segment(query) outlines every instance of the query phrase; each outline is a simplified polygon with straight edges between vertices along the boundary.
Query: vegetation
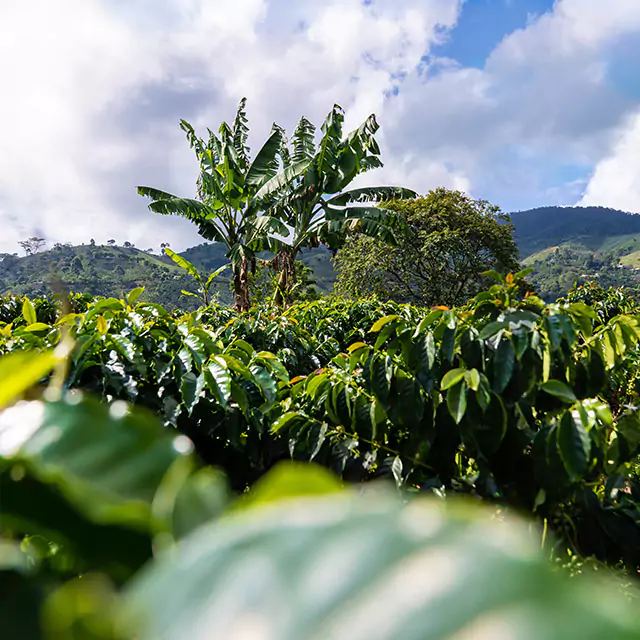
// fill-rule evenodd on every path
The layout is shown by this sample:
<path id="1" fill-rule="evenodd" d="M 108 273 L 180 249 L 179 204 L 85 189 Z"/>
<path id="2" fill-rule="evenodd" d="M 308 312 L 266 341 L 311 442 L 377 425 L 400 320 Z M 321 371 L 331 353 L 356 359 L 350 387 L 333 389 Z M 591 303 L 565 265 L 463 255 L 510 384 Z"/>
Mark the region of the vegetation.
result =
<path id="1" fill-rule="evenodd" d="M 316 145 L 315 139 L 316 127 L 303 116 L 293 133 L 291 149 L 286 146 L 282 148 L 283 169 L 258 195 L 266 198 L 265 206 L 291 229 L 291 237 L 283 241 L 272 263 L 280 273 L 275 301 L 279 304 L 288 302 L 296 281 L 295 260 L 303 248 L 315 248 L 323 244 L 336 251 L 349 234 L 355 232 L 387 242 L 395 241 L 393 229 L 398 218 L 393 213 L 379 204 L 393 197 L 415 197 L 415 193 L 406 189 L 394 187 L 377 187 L 344 191 L 360 173 L 382 166 L 379 156 L 380 151 L 374 136 L 379 127 L 373 114 L 356 129 L 343 137 L 343 110 L 336 104 L 321 127 L 322 136 Z"/>
<path id="2" fill-rule="evenodd" d="M 636 575 L 640 572 L 640 312 L 630 292 L 598 282 L 578 283 L 554 303 L 532 293 L 529 281 L 542 283 L 559 250 L 536 246 L 540 236 L 525 211 L 517 234 L 537 252 L 523 257 L 535 268 L 519 271 L 511 221 L 489 203 L 441 188 L 422 197 L 400 188 L 347 189 L 357 175 L 380 164 L 374 116 L 343 137 L 341 109 L 333 107 L 316 142 L 314 125 L 302 118 L 289 145 L 277 124 L 252 161 L 246 144 L 248 133 L 244 99 L 233 123 L 201 140 L 186 121 L 181 124 L 200 164 L 197 199 L 186 199 L 141 186 L 156 213 L 186 216 L 211 243 L 177 254 L 163 242 L 164 256 L 110 240 L 107 247 L 58 245 L 40 254 L 40 237 L 22 243 L 28 256 L 0 255 L 0 286 L 25 288 L 0 297 L 0 625 L 6 636 L 28 640 L 149 640 L 159 638 L 435 638 L 502 637 L 567 639 L 638 638 Z M 632 262 L 634 235 L 601 238 L 596 252 Z M 331 282 L 329 253 L 337 251 L 338 289 L 354 298 L 319 297 L 318 275 Z M 232 270 L 233 309 L 221 298 L 227 261 Z M 547 232 L 562 249 L 566 228 L 549 218 Z M 612 231 L 629 231 L 630 220 L 616 216 Z M 69 296 L 63 284 L 95 284 Z M 50 272 L 55 296 L 41 296 L 47 286 Z M 149 284 L 121 291 L 129 279 Z M 595 238 L 578 240 L 595 251 Z"/>
<path id="3" fill-rule="evenodd" d="M 492 269 L 507 272 L 518 270 L 517 249 L 512 236 L 513 228 L 507 216 L 500 213 L 498 208 L 484 201 L 476 201 L 457 191 L 438 189 L 421 198 L 387 204 L 388 208 L 397 212 L 409 229 L 399 246 L 391 247 L 383 241 L 360 234 L 351 238 L 336 256 L 336 266 L 338 273 L 337 292 L 354 298 L 374 294 L 380 298 L 428 306 L 439 305 L 455 306 L 464 303 L 490 282 L 482 273 Z"/>
<path id="4" fill-rule="evenodd" d="M 181 291 L 192 287 L 192 277 L 172 262 L 168 257 L 149 254 L 134 248 L 92 245 L 70 246 L 60 245 L 50 250 L 20 258 L 10 255 L 4 257 L 0 263 L 0 294 L 11 293 L 33 297 L 47 296 L 61 286 L 72 291 L 108 297 L 122 297 L 130 290 L 139 286 L 145 286 L 145 299 L 156 302 L 170 309 L 178 307 L 190 310 L 198 306 L 185 299 Z M 212 283 L 220 301 L 227 303 L 231 301 L 228 279 Z"/>
<path id="5" fill-rule="evenodd" d="M 602 246 L 609 238 L 640 234 L 640 217 L 631 213 L 600 207 L 545 207 L 511 214 L 516 230 L 517 241 L 523 258 L 549 247 L 557 246 L 565 243 L 580 244 L 595 250 Z"/>
<path id="6" fill-rule="evenodd" d="M 276 292 L 276 302 L 281 305 L 287 302 L 296 279 L 295 260 L 301 249 L 324 243 L 336 248 L 350 231 L 357 230 L 389 241 L 393 238 L 391 214 L 378 206 L 380 198 L 413 196 L 414 192 L 394 187 L 380 187 L 343 191 L 358 174 L 380 165 L 379 149 L 374 137 L 378 125 L 373 114 L 357 129 L 343 137 L 343 111 L 337 104 L 324 121 L 321 140 L 315 144 L 315 127 L 305 118 L 301 119 L 293 134 L 291 150 L 287 145 L 282 128 L 275 124 L 267 141 L 251 163 L 246 143 L 248 132 L 244 98 L 240 105 L 232 128 L 224 122 L 219 129 L 219 137 L 210 131 L 208 143 L 198 138 L 190 125 L 182 120 L 182 126 L 200 162 L 197 200 L 180 198 L 150 187 L 138 187 L 138 192 L 153 199 L 149 209 L 158 213 L 180 215 L 197 224 L 201 235 L 207 239 L 222 242 L 227 248 L 227 256 L 232 265 L 236 309 L 241 312 L 250 309 L 249 271 L 255 269 L 256 253 L 266 250 L 274 251 L 273 265 L 281 273 Z M 290 243 L 281 239 L 291 235 Z"/>
<path id="7" fill-rule="evenodd" d="M 181 126 L 198 159 L 200 172 L 197 182 L 198 199 L 181 198 L 151 187 L 138 187 L 138 193 L 154 200 L 148 207 L 154 212 L 166 215 L 172 214 L 182 216 L 196 224 L 201 237 L 223 243 L 232 266 L 235 306 L 238 311 L 247 311 L 250 305 L 248 280 L 250 267 L 255 259 L 255 253 L 275 246 L 274 234 L 288 235 L 287 227 L 273 215 L 259 215 L 258 201 L 255 197 L 275 175 L 278 169 L 277 156 L 281 151 L 283 134 L 281 129 L 274 125 L 268 139 L 251 162 L 247 145 L 248 131 L 244 100 L 240 104 L 232 127 L 223 121 L 217 135 L 209 130 L 208 141 L 198 138 L 190 124 L 183 120 Z"/>
<path id="8" fill-rule="evenodd" d="M 256 263 L 256 268 L 250 276 L 250 292 L 252 301 L 258 306 L 265 303 L 281 304 L 284 300 L 283 294 L 281 273 L 277 268 L 277 261 L 271 260 L 261 260 Z M 321 297 L 313 277 L 313 270 L 297 259 L 294 264 L 295 282 L 289 289 L 286 295 L 286 302 L 291 303 L 305 301 L 316 300 Z"/>
<path id="9" fill-rule="evenodd" d="M 227 264 L 223 265 L 214 271 L 207 277 L 200 274 L 194 265 L 182 256 L 165 247 L 164 252 L 173 262 L 183 269 L 194 279 L 197 286 L 197 293 L 183 290 L 181 295 L 194 298 L 204 306 L 208 306 L 211 302 L 210 293 L 211 289 L 214 284 L 214 280 L 230 266 Z"/>
<path id="10" fill-rule="evenodd" d="M 637 244 L 640 234 L 609 235 L 609 231 L 624 231 L 637 222 L 632 215 L 603 209 L 595 209 L 599 221 L 588 218 L 588 227 L 579 219 L 584 209 L 550 208 L 550 214 L 545 210 L 510 214 L 511 222 L 516 230 L 516 239 L 523 266 L 535 268 L 528 278 L 529 285 L 546 301 L 552 301 L 565 294 L 576 282 L 579 286 L 593 280 L 604 288 L 624 286 L 630 294 L 637 294 L 640 275 Z M 0 254 L 0 295 L 10 292 L 33 297 L 48 295 L 53 282 L 60 280 L 71 290 L 109 297 L 120 297 L 127 291 L 138 286 L 145 286 L 145 297 L 171 309 L 179 307 L 192 311 L 196 307 L 182 296 L 182 290 L 191 290 L 192 279 L 163 255 L 152 255 L 131 247 L 116 246 L 115 241 L 109 241 L 108 246 L 72 245 L 57 244 L 53 249 L 22 257 L 12 254 Z M 305 266 L 312 269 L 315 290 L 324 294 L 333 293 L 336 277 L 330 250 L 322 244 L 315 248 L 302 249 L 298 255 Z M 229 262 L 225 245 L 213 242 L 190 248 L 180 254 L 194 265 L 200 272 L 209 274 Z M 234 297 L 229 291 L 229 276 L 222 272 L 211 285 L 217 299 L 224 304 L 232 303 Z M 545 231 L 552 220 L 557 220 L 564 216 L 575 225 L 569 229 L 565 225 Z M 272 260 L 276 254 L 260 251 L 256 256 L 257 260 Z M 584 236 L 584 228 L 593 228 L 601 235 Z M 575 229 L 580 229 L 590 248 L 577 238 Z M 532 254 L 528 253 L 534 243 L 544 248 Z"/>
<path id="11" fill-rule="evenodd" d="M 0 407 L 27 398 L 1 413 L 0 489 L 3 495 L 1 588 L 12 594 L 8 604 L 14 638 L 140 638 L 228 635 L 252 612 L 278 637 L 331 634 L 355 624 L 353 600 L 345 599 L 342 583 L 324 581 L 312 567 L 334 564 L 336 549 L 349 549 L 349 563 L 343 568 L 344 588 L 371 612 L 385 601 L 385 637 L 425 637 L 423 633 L 460 632 L 495 611 L 492 624 L 516 624 L 547 637 L 635 637 L 638 622 L 624 600 L 636 593 L 630 584 L 599 588 L 584 576 L 569 584 L 533 551 L 539 544 L 510 513 L 527 511 L 540 522 L 543 548 L 564 564 L 573 556 L 593 556 L 634 573 L 640 566 L 635 461 L 640 448 L 640 422 L 635 408 L 610 403 L 617 372 L 638 348 L 640 316 L 602 316 L 580 300 L 548 305 L 532 295 L 521 301 L 517 294 L 524 273 L 500 281 L 459 310 L 430 309 L 373 301 L 299 303 L 282 313 L 265 306 L 243 315 L 215 305 L 187 315 L 170 314 L 156 304 L 140 302 L 140 288 L 123 299 L 75 300 L 75 309 L 56 319 L 44 302 L 24 300 L 0 326 Z M 411 503 L 408 507 L 386 492 L 343 493 L 343 484 L 388 477 Z M 448 504 L 455 494 L 473 494 L 489 504 L 487 514 Z M 282 584 L 299 593 L 293 616 L 280 617 L 279 607 L 290 608 Z M 442 506 L 422 502 L 415 492 L 448 497 Z M 281 466 L 288 460 L 321 464 L 343 481 L 314 466 Z M 528 612 L 524 618 L 506 616 L 506 603 Z M 399 571 L 392 601 L 382 588 Z M 424 593 L 409 613 L 400 603 Z M 400 569 L 406 563 L 418 572 L 411 580 Z M 162 430 L 144 410 L 152 410 L 166 425 Z M 255 573 L 266 556 L 271 568 Z M 485 593 L 480 600 L 462 594 Z M 490 580 L 496 589 L 479 589 Z M 490 512 L 502 516 L 491 525 Z"/>
<path id="12" fill-rule="evenodd" d="M 565 294 L 575 283 L 581 284 L 595 279 L 603 288 L 624 286 L 631 291 L 638 291 L 640 275 L 636 270 L 640 265 L 640 248 L 638 244 L 640 237 L 640 220 L 639 216 L 610 209 L 595 207 L 579 208 L 550 207 L 511 214 L 516 230 L 516 237 L 523 266 L 535 268 L 530 281 L 544 299 L 551 301 Z"/>

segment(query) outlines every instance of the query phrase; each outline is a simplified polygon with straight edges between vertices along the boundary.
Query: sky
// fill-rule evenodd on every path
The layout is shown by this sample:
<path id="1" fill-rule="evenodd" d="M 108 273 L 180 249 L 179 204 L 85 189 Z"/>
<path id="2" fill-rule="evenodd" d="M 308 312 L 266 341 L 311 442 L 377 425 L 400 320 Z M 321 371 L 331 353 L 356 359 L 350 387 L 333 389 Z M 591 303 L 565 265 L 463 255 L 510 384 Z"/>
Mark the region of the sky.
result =
<path id="1" fill-rule="evenodd" d="M 289 131 L 303 115 L 319 125 L 335 102 L 346 108 L 346 125 L 353 129 L 371 113 L 377 114 L 384 167 L 359 177 L 357 185 L 390 184 L 407 186 L 422 193 L 439 186 L 464 190 L 475 198 L 488 199 L 508 212 L 548 205 L 600 205 L 640 213 L 640 0 L 256 0 L 0 0 L 0 252 L 19 252 L 18 241 L 37 234 L 49 242 L 128 241 L 141 248 L 158 248 L 163 241 L 180 250 L 201 242 L 189 221 L 150 213 L 135 186 L 148 185 L 186 197 L 194 196 L 198 165 L 178 125 L 183 117 L 203 133 L 233 119 L 240 98 L 247 96 L 251 146 L 257 149 L 275 120 Z"/>

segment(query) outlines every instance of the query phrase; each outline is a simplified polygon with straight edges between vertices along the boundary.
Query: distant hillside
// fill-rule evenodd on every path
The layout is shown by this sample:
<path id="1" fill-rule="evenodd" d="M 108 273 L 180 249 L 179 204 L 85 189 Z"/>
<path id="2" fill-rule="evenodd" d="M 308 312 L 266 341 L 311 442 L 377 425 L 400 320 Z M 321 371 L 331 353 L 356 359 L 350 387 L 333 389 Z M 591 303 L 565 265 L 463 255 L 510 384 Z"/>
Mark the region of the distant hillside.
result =
<path id="1" fill-rule="evenodd" d="M 602 246 L 604 239 L 611 236 L 615 237 L 633 234 L 640 234 L 640 215 L 601 207 L 547 207 L 512 213 L 511 218 L 516 228 L 516 239 L 523 259 L 530 255 L 550 247 L 570 242 L 582 245 L 594 251 Z"/>
<path id="2" fill-rule="evenodd" d="M 633 291 L 640 291 L 640 215 L 599 207 L 547 207 L 510 214 L 516 229 L 516 237 L 523 265 L 535 268 L 530 280 L 540 294 L 549 301 L 563 295 L 575 284 L 590 280 L 596 280 L 604 286 L 624 286 Z"/>
<path id="3" fill-rule="evenodd" d="M 22 257 L 4 254 L 0 262 L 0 295 L 9 292 L 34 296 L 51 294 L 54 279 L 62 281 L 68 290 L 106 296 L 121 296 L 137 286 L 145 286 L 144 299 L 160 303 L 169 308 L 179 307 L 187 308 L 194 305 L 180 293 L 182 289 L 190 290 L 193 286 L 192 278 L 165 256 L 150 254 L 132 247 L 90 245 L 70 246 L 60 245 L 53 249 Z M 232 298 L 225 282 L 218 285 L 221 298 L 228 301 Z"/>
<path id="4" fill-rule="evenodd" d="M 546 207 L 511 214 L 523 266 L 531 266 L 535 270 L 529 279 L 541 295 L 549 301 L 561 296 L 576 282 L 595 279 L 605 286 L 623 285 L 640 293 L 640 216 L 611 209 L 595 207 L 580 208 Z M 50 293 L 52 278 L 58 277 L 70 290 L 108 296 L 120 296 L 137 286 L 146 286 L 144 297 L 169 307 L 193 308 L 193 300 L 180 295 L 182 289 L 193 290 L 191 277 L 165 256 L 148 253 L 132 247 L 88 245 L 77 246 L 57 245 L 54 249 L 23 257 L 0 253 L 0 295 L 9 291 L 34 296 Z M 330 251 L 323 247 L 303 251 L 298 257 L 313 270 L 317 288 L 323 293 L 332 292 L 335 278 Z M 207 274 L 227 263 L 225 247 L 219 243 L 205 243 L 188 249 L 181 254 Z M 221 275 L 214 286 L 222 303 L 231 303 L 228 272 Z"/>
<path id="5" fill-rule="evenodd" d="M 164 255 L 151 254 L 133 247 L 93 245 L 57 245 L 56 248 L 21 257 L 14 254 L 0 254 L 0 296 L 9 292 L 34 296 L 51 294 L 54 279 L 61 281 L 68 290 L 96 295 L 121 297 L 134 287 L 145 286 L 144 299 L 160 303 L 168 308 L 192 308 L 196 302 L 180 294 L 182 290 L 194 290 L 194 283 L 191 277 Z M 323 293 L 332 292 L 335 277 L 329 251 L 322 247 L 304 252 L 300 256 L 304 263 L 313 269 L 317 288 Z M 228 262 L 225 246 L 220 243 L 206 243 L 188 249 L 181 254 L 196 266 L 200 271 L 208 274 Z M 221 303 L 231 303 L 230 276 L 226 271 L 217 278 L 214 288 Z"/>

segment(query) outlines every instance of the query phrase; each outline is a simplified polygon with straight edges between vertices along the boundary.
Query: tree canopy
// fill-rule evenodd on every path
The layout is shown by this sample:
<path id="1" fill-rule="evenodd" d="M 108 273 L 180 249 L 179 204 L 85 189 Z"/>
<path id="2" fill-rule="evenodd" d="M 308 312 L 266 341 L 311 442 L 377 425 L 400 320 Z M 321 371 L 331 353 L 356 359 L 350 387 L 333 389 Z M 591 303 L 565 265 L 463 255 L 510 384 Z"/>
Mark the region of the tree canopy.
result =
<path id="1" fill-rule="evenodd" d="M 278 168 L 277 155 L 282 145 L 282 130 L 274 125 L 267 140 L 252 160 L 247 146 L 248 130 L 245 108 L 246 99 L 241 99 L 232 127 L 225 122 L 219 126 L 218 135 L 208 129 L 208 140 L 199 138 L 190 124 L 183 120 L 181 126 L 198 159 L 200 170 L 197 182 L 197 199 L 183 198 L 149 187 L 138 187 L 139 194 L 151 198 L 150 210 L 160 214 L 181 216 L 196 224 L 202 238 L 223 242 L 228 250 L 227 256 L 232 264 L 236 310 L 246 311 L 249 307 L 248 273 L 256 252 L 273 248 L 274 234 L 287 235 L 289 231 L 284 224 L 274 217 L 259 215 L 257 194 L 276 175 Z"/>
<path id="2" fill-rule="evenodd" d="M 343 131 L 344 113 L 340 105 L 334 105 L 320 129 L 320 137 L 316 145 L 316 128 L 310 121 L 303 117 L 295 128 L 290 145 L 283 145 L 281 155 L 284 169 L 258 192 L 265 200 L 265 207 L 284 222 L 293 232 L 283 242 L 275 263 L 281 274 L 278 285 L 278 302 L 287 300 L 296 282 L 294 263 L 297 255 L 304 247 L 317 247 L 321 242 L 337 249 L 353 230 L 386 241 L 393 241 L 395 216 L 389 211 L 378 206 L 382 201 L 394 198 L 408 198 L 416 196 L 415 192 L 401 187 L 383 186 L 349 189 L 354 179 L 362 173 L 382 166 L 379 147 L 374 135 L 380 128 L 373 113 L 358 128 L 345 135 Z"/>
<path id="3" fill-rule="evenodd" d="M 427 305 L 443 305 L 452 306 L 463 303 L 488 284 L 483 272 L 490 270 L 509 272 L 518 270 L 518 252 L 513 236 L 513 227 L 507 215 L 501 213 L 498 207 L 484 200 L 475 200 L 460 192 L 439 188 L 420 198 L 384 204 L 387 209 L 397 212 L 407 224 L 407 234 L 395 247 L 361 233 L 352 236 L 338 252 L 335 262 L 338 273 L 337 292 L 350 297 L 376 295 L 383 299 Z"/>

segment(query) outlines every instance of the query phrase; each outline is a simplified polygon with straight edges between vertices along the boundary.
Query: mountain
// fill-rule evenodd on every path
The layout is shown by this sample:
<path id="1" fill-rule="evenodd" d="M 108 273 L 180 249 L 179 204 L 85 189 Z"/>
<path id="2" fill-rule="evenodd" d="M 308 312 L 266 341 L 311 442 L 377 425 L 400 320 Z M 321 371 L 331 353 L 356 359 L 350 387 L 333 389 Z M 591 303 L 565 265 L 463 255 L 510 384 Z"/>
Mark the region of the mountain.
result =
<path id="1" fill-rule="evenodd" d="M 640 292 L 640 215 L 599 207 L 546 207 L 510 214 L 516 230 L 516 238 L 523 266 L 532 267 L 534 271 L 529 279 L 540 294 L 547 300 L 553 300 L 562 295 L 576 283 L 580 284 L 588 280 L 596 280 L 603 286 L 624 286 L 633 291 Z"/>
<path id="2" fill-rule="evenodd" d="M 568 243 L 583 246 L 593 251 L 597 251 L 602 247 L 604 238 L 640 234 L 640 215 L 602 207 L 543 207 L 509 214 L 516 228 L 516 239 L 523 259 L 546 248 Z"/>
<path id="3" fill-rule="evenodd" d="M 187 309 L 192 308 L 195 303 L 181 295 L 181 290 L 193 290 L 192 278 L 165 255 L 154 255 L 132 247 L 89 245 L 57 245 L 53 249 L 22 257 L 12 254 L 0 254 L 0 295 L 10 292 L 34 297 L 51 293 L 55 281 L 61 281 L 68 290 L 96 295 L 121 297 L 135 287 L 145 286 L 144 299 L 159 303 L 169 308 L 181 307 Z M 221 300 L 228 302 L 232 299 L 227 285 L 221 281 L 217 286 Z"/>
<path id="4" fill-rule="evenodd" d="M 563 295 L 573 284 L 595 279 L 604 286 L 623 285 L 640 293 L 640 215 L 599 207 L 547 207 L 511 213 L 523 266 L 535 269 L 529 279 L 539 293 L 549 301 Z M 144 297 L 170 308 L 192 308 L 195 303 L 181 294 L 181 290 L 194 290 L 192 278 L 165 256 L 145 252 L 132 247 L 89 245 L 76 246 L 58 245 L 53 249 L 22 257 L 12 254 L 0 254 L 0 295 L 9 292 L 36 296 L 50 293 L 54 274 L 70 290 L 108 296 L 120 296 L 138 286 L 145 286 Z M 323 247 L 303 251 L 299 257 L 313 272 L 317 288 L 324 294 L 332 291 L 335 278 L 330 251 Z M 219 243 L 206 243 L 188 249 L 181 254 L 207 275 L 227 262 L 225 247 Z M 230 303 L 229 275 L 226 271 L 216 280 L 215 289 L 221 302 Z"/>

